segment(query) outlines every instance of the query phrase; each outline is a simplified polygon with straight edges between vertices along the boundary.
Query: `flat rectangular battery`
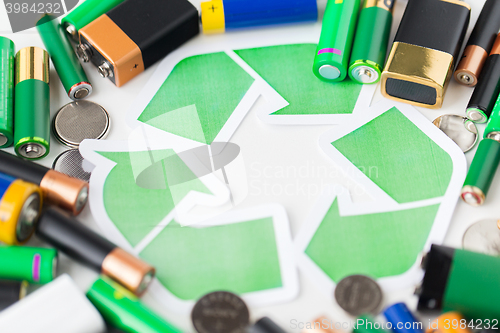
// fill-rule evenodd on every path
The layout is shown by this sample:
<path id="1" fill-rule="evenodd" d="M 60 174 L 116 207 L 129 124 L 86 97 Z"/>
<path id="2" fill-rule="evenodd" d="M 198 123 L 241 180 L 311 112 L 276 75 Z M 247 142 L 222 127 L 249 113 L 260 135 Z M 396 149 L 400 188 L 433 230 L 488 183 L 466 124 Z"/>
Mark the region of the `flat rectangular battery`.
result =
<path id="1" fill-rule="evenodd" d="M 187 0 L 127 0 L 90 23 L 79 31 L 80 43 L 77 48 L 78 55 L 86 62 L 90 61 L 97 66 L 101 76 L 108 77 L 117 87 L 121 86 L 139 74 L 159 60 L 199 33 L 199 17 L 197 9 Z"/>

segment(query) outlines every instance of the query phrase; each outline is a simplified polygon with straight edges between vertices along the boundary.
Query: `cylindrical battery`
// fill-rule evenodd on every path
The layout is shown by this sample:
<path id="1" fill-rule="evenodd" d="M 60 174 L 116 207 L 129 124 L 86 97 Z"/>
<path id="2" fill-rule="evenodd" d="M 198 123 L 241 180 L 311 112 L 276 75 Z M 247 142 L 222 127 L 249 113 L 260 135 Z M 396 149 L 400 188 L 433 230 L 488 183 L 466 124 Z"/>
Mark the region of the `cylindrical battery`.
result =
<path id="1" fill-rule="evenodd" d="M 201 2 L 201 20 L 204 33 L 209 34 L 223 32 L 227 30 L 238 29 L 256 26 L 260 26 L 310 21 L 316 21 L 318 15 L 317 0 L 273 0 L 275 1 L 261 0 L 248 1 L 244 0 L 209 0 L 211 1 Z"/>
<path id="2" fill-rule="evenodd" d="M 496 0 L 486 0 L 475 26 L 470 36 L 461 59 L 455 71 L 454 76 L 458 83 L 469 86 L 475 86 L 484 64 L 493 45 L 496 36 L 500 28 L 500 2 Z"/>
<path id="3" fill-rule="evenodd" d="M 352 331 L 354 333 L 386 333 L 387 331 L 382 328 L 378 325 L 375 324 L 376 322 L 374 318 L 370 315 L 365 314 L 365 315 L 358 316 Z"/>
<path id="4" fill-rule="evenodd" d="M 382 95 L 391 99 L 429 108 L 441 108 L 448 84 L 452 76 L 467 29 L 470 18 L 471 7 L 464 1 L 452 0 L 419 0 L 408 2 L 385 66 L 381 76 Z"/>
<path id="5" fill-rule="evenodd" d="M 87 0 L 83 2 L 62 19 L 61 23 L 64 29 L 73 40 L 77 41 L 79 40 L 78 33 L 79 30 L 100 16 L 124 1 L 125 0 Z"/>
<path id="6" fill-rule="evenodd" d="M 31 283 L 37 283 L 44 284 L 53 280 L 56 275 L 57 265 L 58 261 L 57 250 L 50 248 L 44 248 L 13 246 L 0 246 L 0 279 L 21 280 L 25 280 Z"/>
<path id="7" fill-rule="evenodd" d="M 467 321 L 460 313 L 456 312 L 446 312 L 438 317 L 437 319 L 431 322 L 430 327 L 426 331 L 426 333 L 473 333 L 468 327 L 468 323 L 471 321 Z"/>
<path id="8" fill-rule="evenodd" d="M 491 320 L 500 318 L 500 285 L 498 281 L 498 273 L 500 269 L 500 258 L 479 253 L 436 245 L 432 245 L 430 252 L 425 256 L 424 265 L 425 273 L 421 287 L 416 291 L 419 295 L 418 307 L 419 311 L 431 310 L 436 311 L 458 311 L 467 319 L 487 319 Z"/>
<path id="9" fill-rule="evenodd" d="M 313 70 L 314 74 L 319 78 L 325 81 L 332 82 L 336 82 L 344 80 L 347 75 L 352 44 L 360 6 L 360 0 L 345 0 L 341 1 L 328 1 L 323 18 L 320 38 L 314 59 Z"/>
<path id="10" fill-rule="evenodd" d="M 37 185 L 41 188 L 45 201 L 58 206 L 71 212 L 75 215 L 79 214 L 84 207 L 88 199 L 88 183 L 79 179 L 71 177 L 28 160 L 25 160 L 0 150 L 0 173 L 4 173 Z"/>
<path id="11" fill-rule="evenodd" d="M 355 35 L 352 53 L 350 58 L 349 75 L 352 80 L 361 83 L 374 83 L 379 81 L 384 64 L 386 56 L 389 38 L 393 16 L 392 11 L 396 0 L 366 0 L 360 13 Z"/>
<path id="12" fill-rule="evenodd" d="M 36 26 L 42 40 L 50 56 L 61 81 L 69 97 L 74 100 L 82 99 L 88 96 L 92 93 L 92 86 L 89 81 L 81 64 L 64 32 L 53 15 L 46 14 L 37 22 Z"/>
<path id="13" fill-rule="evenodd" d="M 37 47 L 29 47 L 21 49 L 16 55 L 15 64 L 15 104 L 14 145 L 16 154 L 27 159 L 37 159 L 45 157 L 49 153 L 50 145 L 50 101 L 49 78 L 49 54 L 44 50 Z"/>
<path id="14" fill-rule="evenodd" d="M 18 301 L 23 298 L 26 294 L 28 283 L 25 281 L 16 281 L 0 280 L 0 311 L 5 309 Z"/>
<path id="15" fill-rule="evenodd" d="M 474 206 L 478 206 L 483 204 L 495 174 L 500 162 L 500 141 L 489 138 L 485 138 L 480 142 L 477 150 L 470 167 L 461 192 L 461 197 L 464 202 Z"/>
<path id="16" fill-rule="evenodd" d="M 105 325 L 104 321 L 98 312 L 68 275 L 64 274 L 55 280 L 32 293 L 0 313 L 0 326 L 3 332 L 30 333 L 40 332 L 61 333 L 105 333 Z"/>
<path id="17" fill-rule="evenodd" d="M 42 194 L 40 188 L 33 184 L 12 177 L 4 174 L 0 173 L 0 241 L 9 245 L 15 245 L 24 243 L 29 239 L 35 229 L 35 225 L 40 214 L 42 206 Z"/>
<path id="18" fill-rule="evenodd" d="M 488 120 L 500 91 L 500 33 L 496 39 L 493 47 L 489 55 L 479 76 L 478 83 L 469 101 L 466 112 L 468 118 L 477 123 L 484 123 Z"/>
<path id="19" fill-rule="evenodd" d="M 285 331 L 273 321 L 269 318 L 268 317 L 264 317 L 260 319 L 255 323 L 255 324 L 249 327 L 248 332 L 251 333 L 285 333 Z"/>
<path id="20" fill-rule="evenodd" d="M 392 324 L 392 331 L 395 333 L 423 333 L 423 326 L 422 322 L 418 321 L 408 308 L 405 303 L 397 303 L 390 306 L 384 310 L 384 315 L 388 322 Z"/>
<path id="21" fill-rule="evenodd" d="M 485 129 L 483 137 L 485 138 L 492 133 L 496 133 L 500 134 L 500 96 L 498 97 L 496 101 L 491 114 L 488 120 L 487 125 Z"/>
<path id="22" fill-rule="evenodd" d="M 65 214 L 61 211 L 55 208 L 49 208 L 42 213 L 36 231 L 37 235 L 69 256 L 93 269 L 106 275 L 114 279 L 133 292 L 140 295 L 146 290 L 155 273 L 155 269 L 148 264 L 118 247 L 106 239 Z"/>
<path id="23" fill-rule="evenodd" d="M 172 325 L 141 303 L 139 299 L 128 291 L 104 276 L 95 281 L 87 293 L 87 296 L 94 305 L 99 311 L 109 325 L 123 330 L 127 332 L 156 333 L 156 332 L 169 333 L 180 333 L 181 331 Z"/>
<path id="24" fill-rule="evenodd" d="M 0 148 L 4 148 L 13 144 L 13 136 L 14 116 L 13 112 L 14 94 L 14 63 L 15 45 L 10 39 L 0 36 Z"/>

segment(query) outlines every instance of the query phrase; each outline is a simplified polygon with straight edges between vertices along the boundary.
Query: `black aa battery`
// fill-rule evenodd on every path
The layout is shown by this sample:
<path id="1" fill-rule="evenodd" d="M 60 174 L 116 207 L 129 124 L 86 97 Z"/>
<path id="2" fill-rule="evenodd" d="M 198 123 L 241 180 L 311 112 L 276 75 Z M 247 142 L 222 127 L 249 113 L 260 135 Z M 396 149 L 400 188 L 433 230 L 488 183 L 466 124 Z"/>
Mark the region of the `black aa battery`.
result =
<path id="1" fill-rule="evenodd" d="M 8 307 L 23 298 L 26 294 L 28 283 L 25 281 L 18 281 L 0 280 L 0 311 Z"/>
<path id="2" fill-rule="evenodd" d="M 123 250 L 111 242 L 72 218 L 59 209 L 51 207 L 42 213 L 36 231 L 37 235 L 72 258 L 95 270 L 111 277 L 133 292 L 140 295 L 144 292 L 154 276 L 155 271 L 153 267 L 141 260 Z"/>
<path id="3" fill-rule="evenodd" d="M 255 323 L 255 324 L 251 326 L 248 330 L 249 333 L 285 333 L 285 331 L 273 321 L 268 317 L 264 317 L 260 319 Z"/>
<path id="4" fill-rule="evenodd" d="M 485 123 L 490 116 L 500 91 L 500 33 L 496 39 L 493 47 L 480 74 L 477 85 L 470 99 L 467 109 L 467 117 L 473 121 L 479 123 Z"/>

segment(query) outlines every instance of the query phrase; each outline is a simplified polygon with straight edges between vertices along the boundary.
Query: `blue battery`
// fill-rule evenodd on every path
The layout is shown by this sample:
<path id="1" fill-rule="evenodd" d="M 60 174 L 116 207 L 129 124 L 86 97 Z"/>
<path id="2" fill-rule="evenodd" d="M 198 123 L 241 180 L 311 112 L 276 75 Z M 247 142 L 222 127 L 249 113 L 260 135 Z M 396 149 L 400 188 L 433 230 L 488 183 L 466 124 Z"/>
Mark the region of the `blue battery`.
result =
<path id="1" fill-rule="evenodd" d="M 317 0 L 216 0 L 206 1 L 201 3 L 201 18 L 204 33 L 219 33 L 228 30 L 260 26 L 311 21 L 316 21 L 318 16 Z"/>
<path id="2" fill-rule="evenodd" d="M 405 303 L 396 303 L 387 308 L 384 312 L 384 315 L 389 323 L 393 326 L 392 327 L 388 325 L 388 328 L 391 328 L 393 332 L 398 333 L 423 333 L 423 323 L 417 320 L 415 316 L 411 312 L 408 308 Z"/>

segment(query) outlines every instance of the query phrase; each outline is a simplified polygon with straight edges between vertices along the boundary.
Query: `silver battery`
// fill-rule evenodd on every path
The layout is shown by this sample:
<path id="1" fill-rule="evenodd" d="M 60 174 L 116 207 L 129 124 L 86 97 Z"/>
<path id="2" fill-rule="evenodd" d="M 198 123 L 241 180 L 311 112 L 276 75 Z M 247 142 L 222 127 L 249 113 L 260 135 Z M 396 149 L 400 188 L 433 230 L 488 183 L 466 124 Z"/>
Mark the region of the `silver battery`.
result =
<path id="1" fill-rule="evenodd" d="M 53 165 L 53 169 L 57 171 L 65 174 L 72 177 L 80 179 L 84 181 L 89 182 L 91 174 L 90 166 L 86 166 L 85 161 L 81 155 L 78 149 L 72 149 L 66 151 L 62 153 L 54 160 Z"/>
<path id="2" fill-rule="evenodd" d="M 105 139 L 108 133 L 110 126 L 110 118 L 108 113 L 101 105 L 88 101 L 75 101 L 64 106 L 60 109 L 54 118 L 52 124 L 53 133 L 57 140 L 61 142 L 62 144 L 72 148 L 77 148 L 84 139 Z"/>
<path id="3" fill-rule="evenodd" d="M 462 150 L 464 152 L 466 152 L 473 148 L 477 141 L 478 135 L 478 131 L 476 126 L 474 122 L 470 120 L 466 117 L 461 116 L 452 114 L 448 114 L 439 117 L 432 122 L 436 126 L 455 142 Z"/>

